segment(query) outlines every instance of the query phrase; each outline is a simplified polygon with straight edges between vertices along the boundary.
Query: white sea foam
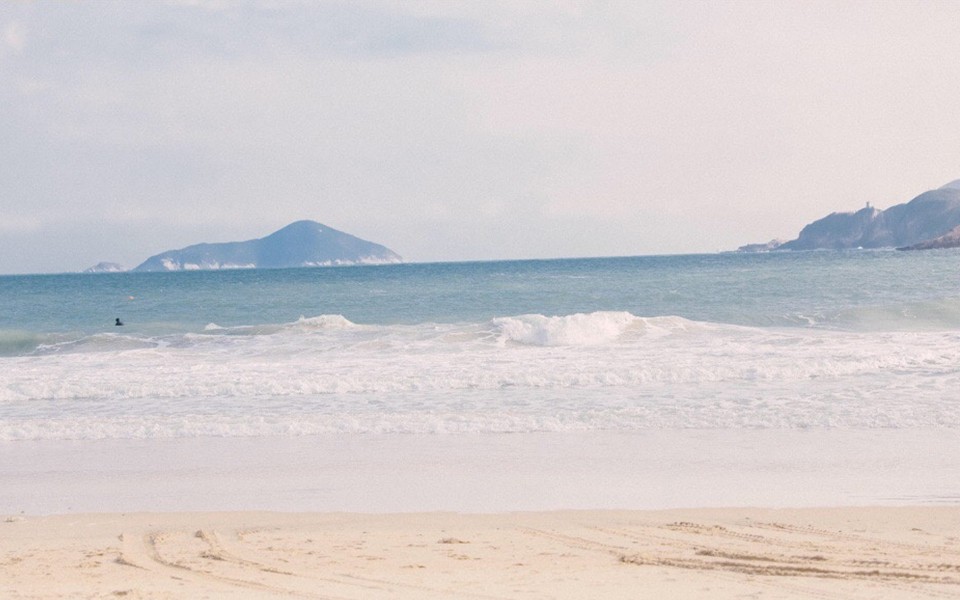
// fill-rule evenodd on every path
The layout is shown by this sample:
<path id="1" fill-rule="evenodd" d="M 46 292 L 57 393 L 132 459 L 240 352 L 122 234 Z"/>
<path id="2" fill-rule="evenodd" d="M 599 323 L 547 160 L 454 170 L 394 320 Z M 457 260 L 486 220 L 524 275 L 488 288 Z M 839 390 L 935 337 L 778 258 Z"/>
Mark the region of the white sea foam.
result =
<path id="1" fill-rule="evenodd" d="M 347 329 L 357 326 L 341 315 L 323 315 L 312 317 L 301 316 L 294 325 L 298 328 L 313 329 Z"/>
<path id="2" fill-rule="evenodd" d="M 207 328 L 195 334 L 159 336 L 106 333 L 50 345 L 32 355 L 0 357 L 0 439 L 265 435 L 341 432 L 398 432 L 419 433 L 721 427 L 960 427 L 960 401 L 954 392 L 960 385 L 960 332 L 949 331 L 855 333 L 805 329 L 752 328 L 694 322 L 676 317 L 643 318 L 619 312 L 560 316 L 526 315 L 499 318 L 483 323 L 360 326 L 339 315 L 308 316 L 287 324 Z"/>
<path id="3" fill-rule="evenodd" d="M 577 314 L 562 316 L 546 316 L 538 314 L 531 314 L 514 317 L 495 318 L 492 322 L 505 340 L 537 346 L 594 345 L 613 341 L 620 337 L 630 325 L 639 322 L 638 318 L 627 312 L 597 312 L 590 314 Z"/>

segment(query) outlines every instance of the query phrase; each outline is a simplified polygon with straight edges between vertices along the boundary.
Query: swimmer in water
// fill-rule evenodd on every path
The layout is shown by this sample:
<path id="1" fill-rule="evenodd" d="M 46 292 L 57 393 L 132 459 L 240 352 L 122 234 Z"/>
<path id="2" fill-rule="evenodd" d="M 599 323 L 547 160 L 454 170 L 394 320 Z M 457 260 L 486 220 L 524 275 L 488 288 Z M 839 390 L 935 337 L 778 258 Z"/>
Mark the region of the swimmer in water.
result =
<path id="1" fill-rule="evenodd" d="M 125 325 L 121 322 L 120 318 L 116 318 L 115 321 L 115 326 L 121 326 Z"/>

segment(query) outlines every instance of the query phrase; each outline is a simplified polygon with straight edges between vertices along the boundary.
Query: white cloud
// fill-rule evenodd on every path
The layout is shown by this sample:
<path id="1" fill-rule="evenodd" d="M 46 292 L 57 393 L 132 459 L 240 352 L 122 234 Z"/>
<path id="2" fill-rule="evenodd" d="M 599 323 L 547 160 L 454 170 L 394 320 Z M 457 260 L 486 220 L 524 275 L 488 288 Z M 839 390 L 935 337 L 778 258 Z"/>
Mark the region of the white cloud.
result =
<path id="1" fill-rule="evenodd" d="M 960 75 L 953 67 L 960 45 L 951 28 L 960 10 L 951 4 L 933 4 L 924 12 L 880 2 L 863 11 L 850 5 L 820 4 L 569 2 L 371 2 L 220 2 L 32 4 L 7 19 L 1 40 L 10 53 L 10 23 L 21 54 L 0 64 L 0 177 L 9 183 L 0 210 L 45 224 L 106 222 L 138 230 L 124 256 L 91 257 L 129 262 L 168 247 L 204 240 L 177 238 L 178 224 L 189 222 L 189 234 L 220 239 L 257 237 L 298 218 L 313 218 L 392 247 L 418 260 L 702 251 L 795 234 L 803 224 L 829 211 L 860 206 L 867 199 L 882 207 L 959 176 L 960 115 L 953 106 Z"/>
<path id="2" fill-rule="evenodd" d="M 166 0 L 166 4 L 176 7 L 184 7 L 202 9 L 213 12 L 226 10 L 237 4 L 236 0 Z"/>
<path id="3" fill-rule="evenodd" d="M 47 91 L 51 88 L 51 84 L 49 82 L 25 77 L 17 80 L 14 84 L 15 89 L 21 94 L 25 96 L 30 96 L 42 93 Z"/>
<path id="4" fill-rule="evenodd" d="M 24 25 L 18 21 L 10 21 L 3 29 L 2 39 L 5 46 L 16 53 L 21 53 L 25 46 L 27 38 L 26 29 Z"/>
<path id="5" fill-rule="evenodd" d="M 15 234 L 34 233 L 40 230 L 43 224 L 43 219 L 41 215 L 24 215 L 12 213 L 8 214 L 0 213 L 0 233 L 5 234 Z"/>

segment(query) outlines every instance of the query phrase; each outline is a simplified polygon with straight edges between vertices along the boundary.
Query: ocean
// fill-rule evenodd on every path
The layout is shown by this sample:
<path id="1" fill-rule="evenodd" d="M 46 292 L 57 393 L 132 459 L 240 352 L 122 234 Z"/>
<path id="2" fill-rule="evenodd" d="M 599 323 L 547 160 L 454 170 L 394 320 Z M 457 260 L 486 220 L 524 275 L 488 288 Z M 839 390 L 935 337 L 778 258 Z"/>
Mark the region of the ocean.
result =
<path id="1" fill-rule="evenodd" d="M 0 276 L 0 489 L 0 509 L 16 510 L 41 485 L 50 491 L 41 509 L 54 512 L 102 506 L 105 485 L 118 508 L 243 508 L 369 510 L 570 508 L 678 506 L 699 499 L 699 505 L 948 501 L 960 499 L 960 440 L 960 252 L 828 251 L 422 264 L 299 269 Z M 168 496 L 124 490 L 131 477 L 181 480 L 184 489 Z M 748 493 L 739 484 L 701 486 L 712 478 L 735 482 L 739 473 L 768 483 Z M 196 482 L 223 476 L 239 495 L 212 492 Z M 584 492 L 598 476 L 621 482 Z M 417 489 L 431 485 L 447 490 L 424 499 Z M 254 463 L 261 465 L 253 481 L 245 475 Z M 524 484 L 554 473 L 534 489 Z"/>

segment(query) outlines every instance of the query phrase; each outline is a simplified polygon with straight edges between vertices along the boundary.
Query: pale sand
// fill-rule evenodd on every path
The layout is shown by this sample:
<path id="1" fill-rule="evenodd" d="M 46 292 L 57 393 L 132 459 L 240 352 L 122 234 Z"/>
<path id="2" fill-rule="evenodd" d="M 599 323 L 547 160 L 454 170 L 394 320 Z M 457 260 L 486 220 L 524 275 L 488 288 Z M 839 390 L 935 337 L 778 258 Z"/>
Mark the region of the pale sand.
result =
<path id="1" fill-rule="evenodd" d="M 329 598 L 333 599 L 434 598 L 960 598 L 960 507 L 907 507 L 903 508 L 759 509 L 705 509 L 658 511 L 572 511 L 486 515 L 437 513 L 395 515 L 243 513 L 98 514 L 0 518 L 0 598 Z"/>

